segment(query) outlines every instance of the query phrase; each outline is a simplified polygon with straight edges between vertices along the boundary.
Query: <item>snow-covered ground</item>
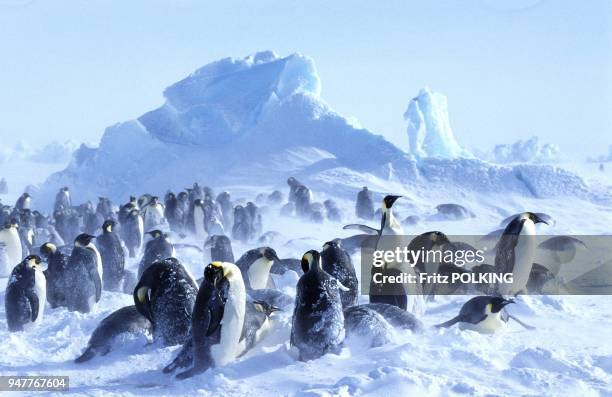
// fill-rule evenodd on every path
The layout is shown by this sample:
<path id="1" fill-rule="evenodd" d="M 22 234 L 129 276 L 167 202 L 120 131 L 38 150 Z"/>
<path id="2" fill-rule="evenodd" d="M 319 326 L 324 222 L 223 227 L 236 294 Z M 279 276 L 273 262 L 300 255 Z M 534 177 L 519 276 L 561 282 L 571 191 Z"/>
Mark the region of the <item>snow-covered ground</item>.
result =
<path id="1" fill-rule="evenodd" d="M 292 308 L 288 307 L 276 315 L 272 331 L 250 353 L 231 364 L 210 370 L 190 380 L 178 381 L 160 371 L 172 358 L 178 347 L 162 348 L 138 339 L 127 342 L 108 355 L 78 366 L 71 361 L 83 351 L 93 330 L 106 315 L 121 307 L 132 304 L 132 295 L 104 292 L 100 304 L 89 314 L 72 313 L 63 308 L 46 310 L 42 324 L 22 332 L 8 334 L 3 307 L 6 278 L 0 281 L 0 374 L 27 374 L 70 375 L 71 392 L 86 395 L 124 394 L 129 395 L 313 395 L 478 395 L 562 395 L 581 396 L 612 395 L 612 298 L 608 296 L 567 296 L 521 297 L 509 310 L 538 329 L 529 331 L 512 322 L 506 331 L 490 336 L 454 329 L 437 330 L 431 326 L 453 317 L 468 297 L 440 297 L 428 305 L 423 321 L 427 329 L 421 336 L 399 331 L 394 342 L 378 348 L 365 349 L 358 343 L 348 343 L 339 355 L 330 354 L 310 362 L 298 362 L 288 348 Z M 525 208 L 551 213 L 556 220 L 556 225 L 539 231 L 547 234 L 570 233 L 609 233 L 612 216 L 610 209 L 580 200 L 546 200 L 489 196 L 467 205 L 477 216 L 465 221 L 436 221 L 426 213 L 441 202 L 416 201 L 410 197 L 397 205 L 401 217 L 417 212 L 424 221 L 414 226 L 410 233 L 441 230 L 451 234 L 485 233 L 497 228 L 504 216 L 491 210 L 491 202 L 508 214 Z M 264 230 L 280 231 L 281 237 L 272 244 L 281 257 L 300 257 L 305 250 L 320 248 L 325 241 L 351 234 L 341 229 L 341 223 L 315 224 L 278 216 L 278 207 L 270 206 L 264 216 Z M 198 252 L 187 248 L 178 251 L 179 259 L 196 275 L 201 275 L 204 266 Z M 276 280 L 280 288 L 293 295 L 298 275 L 290 272 Z M 353 220 L 353 203 L 339 199 L 347 221 Z M 237 256 L 253 245 L 233 244 Z M 243 197 L 251 199 L 261 190 L 256 189 Z M 135 271 L 138 262 L 130 261 L 129 267 Z M 359 257 L 352 258 L 359 272 Z"/>

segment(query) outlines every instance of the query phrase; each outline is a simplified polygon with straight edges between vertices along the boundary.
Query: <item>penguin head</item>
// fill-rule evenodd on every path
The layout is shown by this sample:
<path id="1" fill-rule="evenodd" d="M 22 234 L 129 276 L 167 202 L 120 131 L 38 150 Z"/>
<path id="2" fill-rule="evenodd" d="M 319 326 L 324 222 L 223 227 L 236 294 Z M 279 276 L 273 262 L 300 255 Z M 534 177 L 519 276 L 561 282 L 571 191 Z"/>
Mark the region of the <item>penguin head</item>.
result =
<path id="1" fill-rule="evenodd" d="M 36 269 L 37 267 L 41 262 L 41 258 L 37 255 L 29 255 L 24 259 L 23 263 L 24 262 L 28 268 Z"/>
<path id="2" fill-rule="evenodd" d="M 150 235 L 155 239 L 162 238 L 164 235 L 161 230 L 156 229 L 147 232 L 145 233 Z"/>
<path id="3" fill-rule="evenodd" d="M 383 200 L 382 207 L 383 211 L 386 210 L 391 209 L 396 200 L 402 197 L 403 196 L 397 195 L 386 195 Z"/>
<path id="4" fill-rule="evenodd" d="M 442 245 L 450 243 L 450 241 L 446 235 L 442 232 L 438 231 L 431 231 L 424 234 L 432 241 L 433 245 Z"/>
<path id="5" fill-rule="evenodd" d="M 301 266 L 304 273 L 306 273 L 309 271 L 314 270 L 314 271 L 322 269 L 321 262 L 321 258 L 320 253 L 316 250 L 308 250 L 303 256 L 301 260 Z"/>
<path id="6" fill-rule="evenodd" d="M 89 245 L 94 238 L 96 238 L 95 236 L 87 234 L 88 233 L 82 233 L 76 237 L 75 242 L 74 240 L 74 245 L 78 247 L 85 247 Z"/>
<path id="7" fill-rule="evenodd" d="M 323 251 L 330 250 L 328 249 L 333 249 L 333 250 L 341 248 L 341 242 L 338 240 L 327 241 L 323 246 Z"/>
<path id="8" fill-rule="evenodd" d="M 270 317 L 274 312 L 278 311 L 282 310 L 281 309 L 266 302 L 262 300 L 256 300 L 254 301 L 253 302 L 253 307 L 258 311 L 265 314 L 266 316 Z"/>
<path id="9" fill-rule="evenodd" d="M 62 191 L 67 193 L 68 191 L 69 193 L 69 187 L 66 186 L 62 188 Z"/>
<path id="10" fill-rule="evenodd" d="M 526 212 L 527 218 L 534 222 L 535 224 L 539 223 L 543 223 L 547 225 L 549 224 L 548 222 L 543 219 L 538 214 L 531 212 Z"/>
<path id="11" fill-rule="evenodd" d="M 294 186 L 296 182 L 296 179 L 293 177 L 289 177 L 287 180 L 287 184 L 290 186 Z"/>
<path id="12" fill-rule="evenodd" d="M 103 232 L 107 233 L 111 233 L 113 230 L 116 223 L 114 220 L 110 219 L 105 221 L 102 226 Z"/>
<path id="13" fill-rule="evenodd" d="M 217 285 L 221 280 L 224 276 L 224 270 L 221 262 L 212 262 L 205 268 L 204 273 L 204 278 L 213 285 Z"/>
<path id="14" fill-rule="evenodd" d="M 489 304 L 487 305 L 487 309 L 492 313 L 497 313 L 501 311 L 506 305 L 511 304 L 516 302 L 512 299 L 506 299 L 502 297 L 492 297 Z"/>
<path id="15" fill-rule="evenodd" d="M 242 275 L 240 270 L 235 264 L 227 262 L 214 261 L 209 264 L 207 268 L 213 268 L 212 273 L 214 276 L 218 278 L 220 272 L 225 280 L 229 281 L 233 281 L 238 278 L 242 279 Z M 205 277 L 206 275 L 207 269 L 205 269 Z"/>
<path id="16" fill-rule="evenodd" d="M 50 242 L 46 242 L 39 248 L 41 255 L 47 258 L 51 255 L 56 253 L 57 249 L 57 246 Z"/>
<path id="17" fill-rule="evenodd" d="M 150 296 L 151 286 L 143 282 L 142 277 L 137 286 L 135 287 L 133 295 L 136 309 L 146 318 L 153 323 L 153 319 L 150 304 Z"/>
<path id="18" fill-rule="evenodd" d="M 12 217 L 8 224 L 9 226 L 7 227 L 12 228 L 19 228 L 19 223 L 17 219 Z"/>
<path id="19" fill-rule="evenodd" d="M 194 202 L 194 206 L 197 207 L 203 207 L 204 201 L 201 199 L 196 199 Z"/>
<path id="20" fill-rule="evenodd" d="M 270 261 L 278 261 L 279 259 L 274 249 L 273 249 L 269 247 L 264 247 L 260 248 L 260 254 L 265 258 Z"/>

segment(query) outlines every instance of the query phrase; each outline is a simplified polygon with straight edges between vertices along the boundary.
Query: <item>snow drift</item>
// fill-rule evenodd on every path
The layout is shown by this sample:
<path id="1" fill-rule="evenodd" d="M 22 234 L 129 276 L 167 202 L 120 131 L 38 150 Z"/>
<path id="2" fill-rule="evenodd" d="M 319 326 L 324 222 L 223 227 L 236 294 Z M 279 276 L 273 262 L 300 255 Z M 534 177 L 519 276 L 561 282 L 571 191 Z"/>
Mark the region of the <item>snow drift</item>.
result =
<path id="1" fill-rule="evenodd" d="M 519 140 L 512 144 L 506 144 L 496 145 L 492 154 L 494 163 L 519 163 L 523 162 L 544 163 L 550 163 L 560 160 L 560 149 L 558 145 L 548 143 L 541 145 L 537 136 L 533 136 L 527 140 Z"/>
<path id="2" fill-rule="evenodd" d="M 286 178 L 292 175 L 320 190 L 353 196 L 356 190 L 365 184 L 379 185 L 382 192 L 394 187 L 415 191 L 443 186 L 447 192 L 484 191 L 499 193 L 511 192 L 532 197 L 571 195 L 589 199 L 602 199 L 601 194 L 595 196 L 578 176 L 553 167 L 534 165 L 498 166 L 474 158 L 457 144 L 449 124 L 445 97 L 425 89 L 411 102 L 406 113 L 411 133 L 417 144 L 411 156 L 380 136 L 361 128 L 333 110 L 320 96 L 321 84 L 313 60 L 300 54 L 280 57 L 271 52 L 261 52 L 242 59 L 227 58 L 205 66 L 165 90 L 165 104 L 135 120 L 116 124 L 106 129 L 98 148 L 80 147 L 65 170 L 50 176 L 38 194 L 42 202 L 51 202 L 59 186 L 70 186 L 77 202 L 103 195 L 122 201 L 131 193 L 151 192 L 161 194 L 167 189 L 182 189 L 196 180 L 215 187 L 258 186 L 284 186 Z"/>

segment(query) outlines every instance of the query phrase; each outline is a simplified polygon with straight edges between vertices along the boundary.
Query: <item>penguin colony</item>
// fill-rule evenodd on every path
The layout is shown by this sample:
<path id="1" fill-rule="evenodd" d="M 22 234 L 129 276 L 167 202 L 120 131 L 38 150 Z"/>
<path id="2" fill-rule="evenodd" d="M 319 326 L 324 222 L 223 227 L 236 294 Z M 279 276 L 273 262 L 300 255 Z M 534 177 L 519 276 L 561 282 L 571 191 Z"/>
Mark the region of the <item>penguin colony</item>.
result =
<path id="1" fill-rule="evenodd" d="M 0 277 L 9 277 L 5 294 L 5 307 L 8 330 L 17 332 L 42 321 L 46 306 L 87 313 L 94 310 L 105 290 L 133 294 L 134 305 L 120 308 L 103 319 L 93 333 L 86 348 L 74 362 L 81 363 L 109 353 L 125 335 L 144 337 L 147 342 L 163 346 L 182 345 L 163 371 L 183 380 L 235 360 L 257 344 L 272 326 L 275 311 L 293 309 L 289 346 L 299 360 L 313 360 L 329 353 L 338 353 L 352 336 L 369 337 L 368 347 L 380 346 L 392 340 L 394 332 L 424 332 L 424 326 L 420 319 L 425 295 L 432 297 L 437 292 L 427 285 L 418 285 L 417 292 L 370 282 L 370 303 L 359 305 L 359 284 L 350 254 L 366 243 L 380 249 L 384 236 L 404 235 L 402 224 L 394 216 L 393 205 L 402 196 L 388 195 L 383 198 L 380 211 L 375 211 L 372 192 L 365 187 L 357 194 L 355 216 L 363 220 L 380 222 L 378 228 L 352 223 L 343 228 L 358 230 L 360 234 L 327 242 L 318 250 L 309 250 L 300 258 L 280 259 L 273 248 L 266 246 L 250 250 L 235 260 L 231 242 L 274 241 L 274 232 L 263 233 L 262 210 L 254 202 L 234 203 L 228 191 L 215 195 L 212 189 L 196 183 L 182 192 L 166 192 L 163 201 L 152 195 L 133 196 L 125 203 L 118 206 L 102 196 L 95 205 L 91 202 L 74 205 L 68 186 L 58 190 L 51 217 L 32 209 L 32 197 L 25 192 L 13 206 L 2 205 L 0 215 Z M 541 279 L 537 264 L 533 264 L 535 247 L 533 237 L 536 223 L 548 223 L 551 219 L 545 214 L 525 212 L 503 220 L 494 265 L 481 271 L 513 271 L 519 280 L 510 287 L 495 288 L 466 302 L 456 317 L 436 326 L 442 328 L 454 326 L 491 334 L 505 327 L 510 318 L 527 328 L 531 328 L 509 314 L 504 308 L 515 301 L 506 297 L 532 288 L 534 270 Z M 319 223 L 324 221 L 341 222 L 346 216 L 334 201 L 315 202 L 312 190 L 293 177 L 288 179 L 289 192 L 286 204 L 281 191 L 258 195 L 256 202 L 279 205 L 281 214 Z M 196 279 L 177 258 L 176 248 L 195 248 L 203 253 L 202 271 Z M 452 244 L 441 231 L 422 233 L 409 244 L 413 248 L 443 247 Z M 298 272 L 295 299 L 276 288 L 273 276 L 288 271 Z M 423 263 L 407 269 L 396 263 L 386 263 L 384 267 L 371 271 L 391 275 L 401 271 L 426 272 Z M 135 275 L 125 268 L 126 258 L 139 258 L 138 271 Z M 450 264 L 440 264 L 438 271 L 450 273 L 464 270 Z M 176 243 L 187 236 L 194 237 L 200 246 Z"/>

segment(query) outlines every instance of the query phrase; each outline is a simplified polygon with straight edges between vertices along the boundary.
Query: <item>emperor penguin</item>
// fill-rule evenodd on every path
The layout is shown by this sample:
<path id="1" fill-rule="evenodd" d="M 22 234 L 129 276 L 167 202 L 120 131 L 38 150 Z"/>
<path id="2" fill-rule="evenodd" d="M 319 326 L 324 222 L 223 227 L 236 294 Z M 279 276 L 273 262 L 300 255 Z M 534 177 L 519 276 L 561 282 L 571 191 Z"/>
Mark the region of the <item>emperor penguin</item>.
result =
<path id="1" fill-rule="evenodd" d="M 436 325 L 438 328 L 442 327 L 446 328 L 458 323 L 460 328 L 475 331 L 486 334 L 492 334 L 506 327 L 509 317 L 505 310 L 505 306 L 514 302 L 514 300 L 501 297 L 491 296 L 478 296 L 470 299 L 463 305 L 458 315 L 452 319 L 443 323 Z"/>
<path id="2" fill-rule="evenodd" d="M 41 258 L 35 255 L 29 255 L 20 263 L 14 268 L 8 281 L 5 293 L 5 310 L 8 328 L 9 332 L 19 331 L 23 330 L 25 325 L 32 322 L 38 323 L 42 321 L 46 299 L 46 283 L 42 268 L 39 266 L 41 262 Z"/>
<path id="3" fill-rule="evenodd" d="M 103 356 L 109 353 L 117 342 L 126 337 L 134 337 L 143 336 L 148 340 L 152 334 L 152 323 L 136 309 L 135 305 L 131 305 L 119 309 L 104 318 L 96 328 L 89 339 L 87 347 L 79 357 L 75 359 L 75 363 L 82 363 L 90 360 L 99 355 Z"/>
<path id="4" fill-rule="evenodd" d="M 30 209 L 31 205 L 31 196 L 29 193 L 25 192 L 20 196 L 16 202 L 15 207 L 16 211 L 21 211 L 25 209 Z"/>
<path id="5" fill-rule="evenodd" d="M 535 257 L 537 244 L 536 237 L 536 229 L 535 224 L 540 223 L 549 224 L 536 214 L 531 212 L 524 212 L 515 217 L 506 227 L 497 245 L 495 259 L 495 269 L 497 273 L 513 273 L 513 283 L 502 283 L 497 286 L 497 293 L 504 295 L 513 295 L 521 292 L 525 292 Z"/>
<path id="6" fill-rule="evenodd" d="M 245 340 L 241 338 L 245 324 L 246 300 L 246 292 L 241 272 L 236 265 L 225 262 L 213 262 L 206 267 L 204 281 L 199 291 L 193 313 L 191 326 L 193 357 L 193 367 L 186 371 L 177 374 L 177 378 L 182 379 L 188 378 L 203 372 L 213 366 L 220 366 L 228 364 L 237 358 L 246 349 Z"/>
<path id="7" fill-rule="evenodd" d="M 407 283 L 403 284 L 389 283 L 378 283 L 374 281 L 376 274 L 383 276 L 396 276 L 402 274 L 407 274 L 416 278 L 417 275 L 415 269 L 408 263 L 392 261 L 386 262 L 380 267 L 372 266 L 370 285 L 369 290 L 371 303 L 386 303 L 395 305 L 418 316 L 423 314 L 425 309 L 425 304 L 420 284 L 416 283 Z M 402 236 L 404 232 L 400 223 L 395 217 L 392 210 L 393 204 L 402 196 L 394 195 L 388 195 L 383 198 L 381 209 L 381 225 L 378 231 L 378 240 L 376 244 L 376 250 L 383 251 L 395 251 L 396 248 L 403 245 Z"/>
<path id="8" fill-rule="evenodd" d="M 176 252 L 174 247 L 167 235 L 160 230 L 156 229 L 146 233 L 152 236 L 152 239 L 147 242 L 145 248 L 143 257 L 139 264 L 138 273 L 138 278 L 140 278 L 143 273 L 148 267 L 157 262 L 167 258 L 176 257 Z"/>
<path id="9" fill-rule="evenodd" d="M 274 249 L 267 247 L 261 247 L 248 251 L 239 258 L 236 264 L 241 270 L 244 280 L 244 284 L 248 290 L 255 289 L 275 288 L 274 283 L 270 275 L 270 271 L 275 261 L 280 261 Z"/>
<path id="10" fill-rule="evenodd" d="M 298 349 L 300 360 L 304 361 L 316 359 L 328 353 L 338 353 L 345 336 L 344 318 L 338 283 L 336 279 L 323 270 L 319 252 L 315 250 L 309 250 L 303 256 L 301 262 L 304 273 L 298 281 L 296 289 L 295 305 L 293 314 L 290 344 Z"/>
<path id="11" fill-rule="evenodd" d="M 227 262 L 234 263 L 234 256 L 231 241 L 226 235 L 210 235 L 204 244 L 204 263 L 209 263 L 218 261 L 221 262 Z"/>
<path id="12" fill-rule="evenodd" d="M 372 220 L 374 216 L 374 207 L 371 193 L 365 185 L 362 190 L 357 194 L 357 197 L 355 211 L 357 217 L 366 220 Z"/>
<path id="13" fill-rule="evenodd" d="M 136 257 L 143 244 L 144 238 L 144 222 L 139 210 L 134 208 L 127 214 L 122 226 L 121 232 L 123 235 L 123 239 L 128 250 L 128 255 L 132 258 Z"/>
<path id="14" fill-rule="evenodd" d="M 170 229 L 175 232 L 179 233 L 183 233 L 183 222 L 184 216 L 182 207 L 179 204 L 178 200 L 176 196 L 173 192 L 168 192 L 165 198 L 164 216 L 168 222 Z"/>
<path id="15" fill-rule="evenodd" d="M 194 200 L 190 213 L 190 217 L 189 219 L 191 231 L 197 239 L 204 239 L 207 234 L 205 228 L 205 214 L 204 203 L 203 199 L 199 199 Z"/>
<path id="16" fill-rule="evenodd" d="M 357 276 L 349 254 L 342 247 L 340 242 L 336 241 L 329 241 L 323 245 L 323 249 L 321 252 L 322 266 L 325 271 L 335 278 L 344 286 L 346 290 L 341 290 L 340 293 L 343 309 L 356 305 L 359 293 Z"/>
<path id="17" fill-rule="evenodd" d="M 56 211 L 72 207 L 72 203 L 69 188 L 67 187 L 62 187 L 58 192 L 56 195 L 54 207 L 54 211 Z"/>
<path id="18" fill-rule="evenodd" d="M 233 205 L 232 205 L 230 193 L 225 191 L 216 196 L 216 201 L 221 211 L 223 221 L 223 225 L 225 230 L 230 230 L 233 224 Z"/>
<path id="19" fill-rule="evenodd" d="M 100 299 L 103 286 L 103 271 L 102 262 L 100 254 L 92 241 L 96 237 L 88 234 L 80 234 L 75 240 L 71 255 L 68 260 L 68 272 L 67 276 L 68 286 L 66 293 L 66 302 L 69 310 L 78 311 L 84 313 L 89 313 Z"/>
<path id="20" fill-rule="evenodd" d="M 296 191 L 298 187 L 303 186 L 303 184 L 293 177 L 289 177 L 287 181 L 287 183 L 290 189 L 288 199 L 288 201 L 294 203 L 296 200 Z"/>
<path id="21" fill-rule="evenodd" d="M 103 271 L 103 283 L 104 289 L 111 291 L 120 290 L 125 268 L 125 254 L 122 242 L 119 236 L 114 230 L 116 223 L 114 220 L 106 220 L 102 226 L 102 233 L 96 237 L 96 245 L 99 251 L 102 263 Z"/>
<path id="22" fill-rule="evenodd" d="M 157 196 L 153 196 L 149 202 L 144 208 L 144 226 L 145 230 L 150 230 L 165 225 L 166 221 L 164 217 L 164 206 L 159 202 L 159 198 Z"/>
<path id="23" fill-rule="evenodd" d="M 11 222 L 7 222 L 2 230 L 0 230 L 0 244 L 4 245 L 6 254 L 4 259 L 0 264 L 0 277 L 7 277 L 15 266 L 21 262 L 22 258 L 22 243 L 16 225 Z"/>
<path id="24" fill-rule="evenodd" d="M 40 255 L 47 264 L 47 268 L 44 272 L 46 280 L 46 284 L 47 300 L 52 308 L 66 306 L 66 292 L 69 287 L 66 282 L 66 278 L 68 270 L 68 256 L 61 252 L 55 244 L 48 242 L 40 246 Z"/>
<path id="25" fill-rule="evenodd" d="M 165 346 L 175 345 L 184 343 L 189 336 L 193 309 L 198 291 L 198 287 L 190 274 L 176 258 L 166 258 L 151 265 L 143 272 L 133 292 L 136 309 L 153 324 L 153 335 L 154 341 L 158 341 Z"/>

